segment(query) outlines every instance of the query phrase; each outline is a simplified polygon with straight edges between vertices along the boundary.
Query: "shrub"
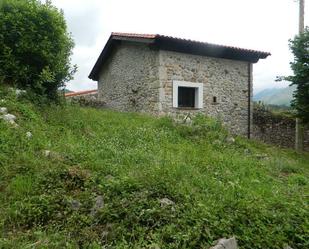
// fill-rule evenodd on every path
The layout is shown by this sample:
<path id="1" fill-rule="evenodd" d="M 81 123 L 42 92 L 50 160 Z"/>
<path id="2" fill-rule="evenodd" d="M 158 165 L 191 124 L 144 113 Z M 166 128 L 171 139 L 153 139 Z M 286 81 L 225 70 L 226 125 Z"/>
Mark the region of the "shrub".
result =
<path id="1" fill-rule="evenodd" d="M 0 4 L 0 78 L 5 84 L 15 86 L 24 89 L 28 89 L 39 95 L 48 97 L 50 99 L 57 99 L 57 91 L 59 87 L 64 86 L 65 82 L 71 79 L 76 70 L 76 66 L 72 66 L 70 58 L 74 44 L 72 38 L 68 33 L 66 23 L 62 12 L 55 7 L 51 5 L 49 1 L 44 4 L 37 0 L 3 0 Z"/>

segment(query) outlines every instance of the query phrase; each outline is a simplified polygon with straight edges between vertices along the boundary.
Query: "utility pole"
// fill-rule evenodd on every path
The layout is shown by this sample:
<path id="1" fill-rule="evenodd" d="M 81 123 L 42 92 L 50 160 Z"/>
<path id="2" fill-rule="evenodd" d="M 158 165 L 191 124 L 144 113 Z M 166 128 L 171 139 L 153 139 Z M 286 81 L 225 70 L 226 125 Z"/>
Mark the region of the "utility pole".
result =
<path id="1" fill-rule="evenodd" d="M 300 118 L 296 118 L 295 138 L 295 147 L 296 151 L 303 151 L 304 137 L 304 127 Z M 304 31 L 304 14 L 305 4 L 305 0 L 299 0 L 299 35 L 303 33 Z"/>
<path id="2" fill-rule="evenodd" d="M 304 14 L 305 4 L 305 0 L 299 0 L 299 34 L 303 33 L 304 31 Z"/>

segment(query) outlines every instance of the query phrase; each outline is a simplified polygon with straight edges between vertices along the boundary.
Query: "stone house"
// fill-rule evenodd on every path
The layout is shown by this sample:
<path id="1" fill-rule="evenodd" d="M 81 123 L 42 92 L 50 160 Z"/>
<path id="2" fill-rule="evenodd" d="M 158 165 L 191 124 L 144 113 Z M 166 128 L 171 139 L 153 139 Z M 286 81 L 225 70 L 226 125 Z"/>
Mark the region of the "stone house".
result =
<path id="1" fill-rule="evenodd" d="M 202 113 L 220 119 L 232 133 L 250 137 L 252 122 L 252 64 L 267 57 L 269 53 L 182 39 L 160 35 L 117 33 L 112 33 L 90 74 L 89 78 L 98 82 L 98 98 L 106 103 L 107 107 L 122 111 L 134 111 L 151 113 L 157 115 L 169 115 L 173 116 L 192 115 Z"/>

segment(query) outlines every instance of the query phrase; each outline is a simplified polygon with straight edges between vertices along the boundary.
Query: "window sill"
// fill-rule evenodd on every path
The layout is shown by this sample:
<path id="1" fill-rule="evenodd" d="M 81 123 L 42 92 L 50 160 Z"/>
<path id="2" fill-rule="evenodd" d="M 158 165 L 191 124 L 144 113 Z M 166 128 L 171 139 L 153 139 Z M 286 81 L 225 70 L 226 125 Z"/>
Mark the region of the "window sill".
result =
<path id="1" fill-rule="evenodd" d="M 177 107 L 174 109 L 183 110 L 199 110 L 203 108 L 188 107 Z"/>

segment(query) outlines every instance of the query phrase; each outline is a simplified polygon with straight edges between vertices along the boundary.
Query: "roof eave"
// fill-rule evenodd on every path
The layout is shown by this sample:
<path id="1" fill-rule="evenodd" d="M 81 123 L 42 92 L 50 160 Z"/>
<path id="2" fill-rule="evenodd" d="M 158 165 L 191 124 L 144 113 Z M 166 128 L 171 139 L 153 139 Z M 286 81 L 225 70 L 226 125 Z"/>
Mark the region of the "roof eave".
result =
<path id="1" fill-rule="evenodd" d="M 264 59 L 271 55 L 270 53 L 259 51 L 238 48 L 219 45 L 188 40 L 181 39 L 167 36 L 155 35 L 145 35 L 131 34 L 131 35 L 119 33 L 112 33 L 109 39 L 96 62 L 91 72 L 88 77 L 95 81 L 99 81 L 99 74 L 102 67 L 106 61 L 112 51 L 114 46 L 121 41 L 125 41 L 146 44 L 152 44 L 159 49 L 184 53 L 219 58 L 244 61 L 251 63 L 255 63 L 259 61 L 259 59 Z"/>
<path id="2" fill-rule="evenodd" d="M 257 63 L 259 59 L 264 59 L 268 57 L 270 53 L 251 50 L 241 49 L 237 49 L 232 47 L 228 47 L 219 45 L 205 43 L 185 40 L 181 39 L 176 39 L 172 37 L 160 36 L 156 39 L 156 44 L 159 49 L 165 50 L 185 53 L 211 57 L 228 59 L 245 61 L 253 63 Z"/>
<path id="3" fill-rule="evenodd" d="M 112 42 L 113 38 L 111 35 L 101 53 L 98 58 L 93 68 L 88 77 L 88 78 L 92 80 L 97 81 L 99 80 L 98 75 L 100 69 L 102 65 L 103 62 L 104 64 L 104 59 L 107 57 L 108 53 L 110 50 L 112 46 Z"/>

